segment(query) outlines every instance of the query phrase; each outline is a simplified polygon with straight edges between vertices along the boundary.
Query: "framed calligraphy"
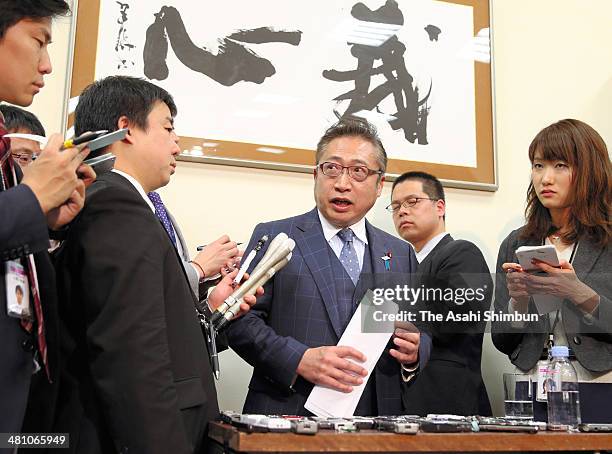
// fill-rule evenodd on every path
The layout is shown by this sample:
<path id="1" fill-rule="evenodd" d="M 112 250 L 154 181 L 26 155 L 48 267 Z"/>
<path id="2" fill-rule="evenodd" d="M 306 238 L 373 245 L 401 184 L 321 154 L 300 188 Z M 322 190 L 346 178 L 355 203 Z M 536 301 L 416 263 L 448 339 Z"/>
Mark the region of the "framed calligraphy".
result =
<path id="1" fill-rule="evenodd" d="M 175 123 L 182 150 L 181 160 L 306 172 L 312 171 L 317 140 L 331 123 L 348 116 L 363 117 L 377 126 L 389 157 L 388 180 L 408 170 L 422 170 L 435 174 L 448 186 L 488 190 L 497 189 L 495 161 L 490 42 L 489 0 L 330 0 L 326 2 L 305 2 L 229 0 L 220 3 L 185 0 L 157 0 L 89 0 L 78 3 L 70 97 L 74 98 L 93 80 L 114 74 L 143 77 L 167 89 L 174 97 L 180 112 Z"/>

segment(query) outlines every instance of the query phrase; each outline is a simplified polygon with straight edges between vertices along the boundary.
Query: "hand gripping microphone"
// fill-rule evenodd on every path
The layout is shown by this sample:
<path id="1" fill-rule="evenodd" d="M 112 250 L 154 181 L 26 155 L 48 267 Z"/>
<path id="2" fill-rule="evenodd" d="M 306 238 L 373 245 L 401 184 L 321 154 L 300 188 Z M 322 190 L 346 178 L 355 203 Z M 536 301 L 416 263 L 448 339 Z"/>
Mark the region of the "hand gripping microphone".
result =
<path id="1" fill-rule="evenodd" d="M 293 255 L 290 253 L 274 266 L 268 268 L 255 285 L 254 284 L 247 294 L 253 295 L 258 287 L 262 286 L 287 264 Z M 219 331 L 239 312 L 241 303 L 243 302 L 243 298 L 239 298 L 223 315 L 223 316 L 216 325 L 216 330 Z"/>
<path id="2" fill-rule="evenodd" d="M 254 279 L 254 273 L 267 263 L 270 259 L 282 246 L 285 241 L 289 240 L 288 236 L 285 233 L 281 232 L 272 240 L 266 252 L 251 274 L 250 278 L 246 281 L 215 310 L 210 320 L 213 325 L 218 322 L 229 308 L 245 295 L 246 295 L 248 290 L 255 284 L 258 279 Z M 252 295 L 256 291 L 257 287 L 255 285 Z"/>
<path id="3" fill-rule="evenodd" d="M 243 297 L 247 295 L 254 295 L 259 287 L 264 285 L 272 276 L 286 265 L 291 257 L 291 253 L 295 246 L 295 241 L 289 238 L 284 233 L 280 233 L 274 238 L 264 256 L 252 272 L 248 280 L 243 283 L 233 294 L 228 297 L 220 307 L 220 316 L 213 317 L 212 322 L 218 331 L 224 326 L 238 313 Z"/>

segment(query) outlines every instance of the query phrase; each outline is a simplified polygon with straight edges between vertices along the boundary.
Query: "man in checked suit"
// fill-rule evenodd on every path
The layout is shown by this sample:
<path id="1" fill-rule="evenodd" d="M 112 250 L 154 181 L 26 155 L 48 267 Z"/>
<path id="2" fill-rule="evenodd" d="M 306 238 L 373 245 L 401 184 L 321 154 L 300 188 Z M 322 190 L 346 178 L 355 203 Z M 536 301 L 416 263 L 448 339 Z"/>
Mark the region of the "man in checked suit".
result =
<path id="1" fill-rule="evenodd" d="M 250 251 L 265 233 L 271 239 L 283 231 L 296 242 L 292 260 L 265 285 L 265 293 L 251 312 L 228 329 L 228 339 L 231 347 L 254 368 L 244 409 L 248 413 L 309 415 L 304 405 L 315 383 L 347 393 L 362 382 L 367 372 L 358 364 L 364 360 L 363 354 L 355 348 L 336 345 L 366 291 L 365 276 L 374 276 L 375 287 L 378 275 L 388 272 L 382 257 L 391 256 L 389 267 L 394 272 L 411 273 L 417 268 L 414 253 L 408 244 L 372 226 L 364 217 L 382 192 L 387 156 L 374 128 L 365 122 L 345 120 L 328 129 L 317 146 L 314 180 L 315 209 L 299 216 L 257 225 L 246 251 Z M 369 379 L 355 413 L 359 415 L 402 414 L 401 398 L 402 368 L 406 381 L 426 362 L 430 345 L 428 337 L 417 332 L 401 332 L 393 338 L 393 348 L 384 351 Z M 263 257 L 264 249 L 256 257 Z"/>
<path id="2" fill-rule="evenodd" d="M 444 321 L 433 325 L 433 347 L 431 357 L 427 367 L 412 386 L 404 388 L 403 398 L 408 413 L 426 415 L 430 413 L 466 415 L 490 415 L 491 411 L 488 397 L 481 373 L 482 342 L 485 325 L 483 311 L 489 308 L 493 289 L 490 272 L 482 254 L 476 245 L 466 240 L 455 240 L 445 230 L 445 197 L 443 188 L 438 178 L 424 172 L 408 172 L 397 178 L 393 185 L 391 203 L 387 208 L 391 211 L 397 232 L 415 247 L 420 282 L 428 290 L 442 290 L 445 300 L 439 300 L 437 296 L 427 300 L 424 309 L 444 315 Z M 446 319 L 450 310 L 455 314 L 481 313 L 481 321 L 460 322 Z M 454 298 L 447 297 L 451 289 Z"/>

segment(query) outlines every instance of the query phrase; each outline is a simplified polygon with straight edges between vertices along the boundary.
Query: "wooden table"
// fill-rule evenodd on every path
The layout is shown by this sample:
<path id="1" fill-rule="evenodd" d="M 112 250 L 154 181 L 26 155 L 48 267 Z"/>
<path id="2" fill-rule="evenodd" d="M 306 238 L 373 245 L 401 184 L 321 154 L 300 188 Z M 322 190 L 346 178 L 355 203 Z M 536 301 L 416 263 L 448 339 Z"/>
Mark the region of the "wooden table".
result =
<path id="1" fill-rule="evenodd" d="M 612 434 L 596 434 L 545 432 L 535 434 L 482 432 L 478 433 L 451 433 L 437 434 L 420 432 L 416 435 L 402 435 L 368 430 L 355 433 L 336 433 L 332 431 L 324 430 L 315 435 L 298 435 L 291 433 L 250 433 L 242 432 L 231 426 L 221 423 L 211 423 L 208 436 L 228 452 L 243 453 L 284 453 L 329 452 L 343 453 L 352 452 L 535 452 L 581 451 L 598 452 L 605 450 L 612 450 Z"/>

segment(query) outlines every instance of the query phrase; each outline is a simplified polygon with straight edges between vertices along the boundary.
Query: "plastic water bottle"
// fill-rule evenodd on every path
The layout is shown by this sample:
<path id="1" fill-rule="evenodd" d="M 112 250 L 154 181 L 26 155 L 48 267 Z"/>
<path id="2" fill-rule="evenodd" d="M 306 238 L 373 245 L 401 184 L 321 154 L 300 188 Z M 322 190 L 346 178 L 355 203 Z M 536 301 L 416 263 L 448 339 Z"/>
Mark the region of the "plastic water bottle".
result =
<path id="1" fill-rule="evenodd" d="M 552 361 L 549 367 L 546 380 L 547 391 L 548 419 L 548 430 L 563 430 L 576 429 L 581 422 L 578 383 L 576 371 L 568 359 L 569 355 L 569 349 L 565 346 L 556 346 L 551 348 Z"/>

